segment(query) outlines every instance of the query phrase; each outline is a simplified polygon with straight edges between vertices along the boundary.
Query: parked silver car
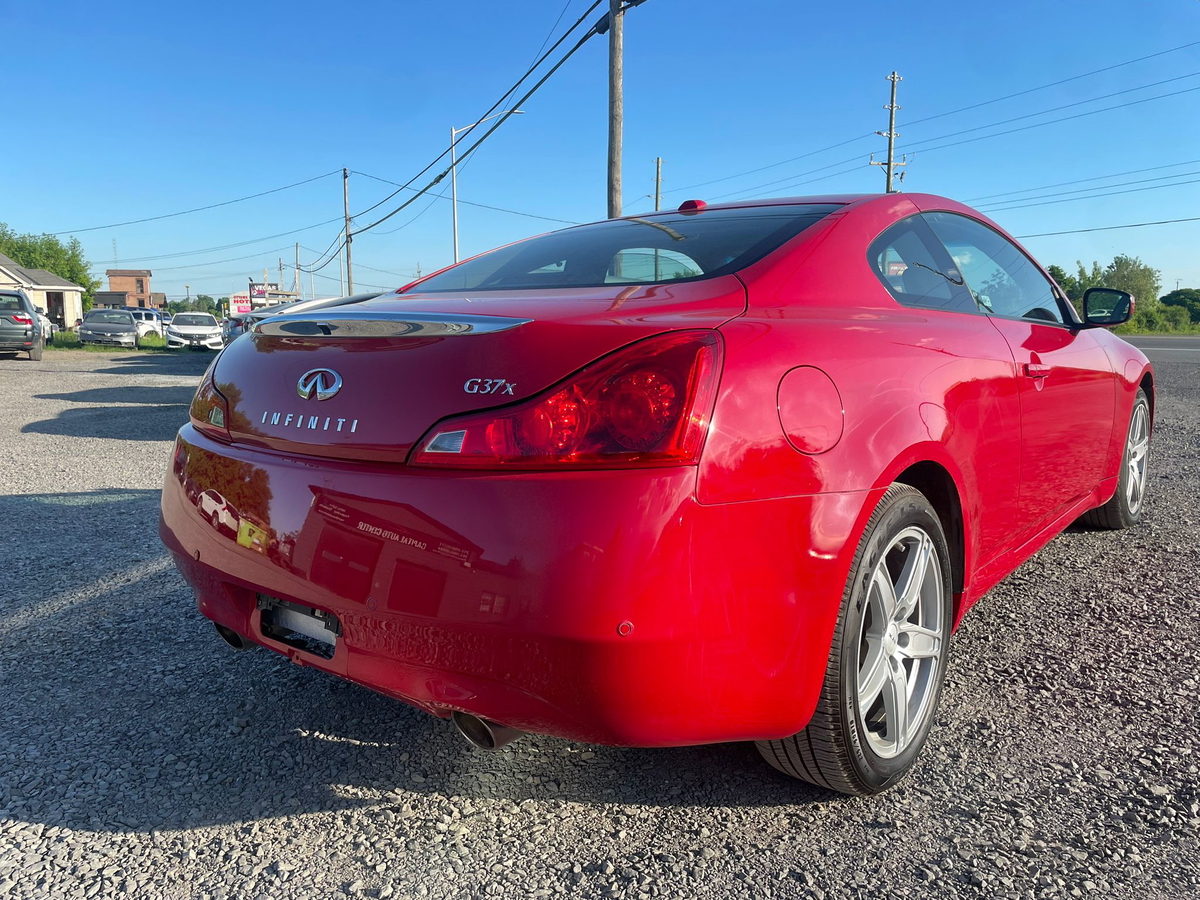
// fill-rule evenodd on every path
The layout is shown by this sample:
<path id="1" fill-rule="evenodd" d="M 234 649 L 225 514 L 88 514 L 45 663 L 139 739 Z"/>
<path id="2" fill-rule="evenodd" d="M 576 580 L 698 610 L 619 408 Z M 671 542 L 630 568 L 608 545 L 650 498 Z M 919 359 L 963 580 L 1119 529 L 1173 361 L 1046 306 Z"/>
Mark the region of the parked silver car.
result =
<path id="1" fill-rule="evenodd" d="M 80 326 L 79 335 L 81 342 L 86 345 L 91 343 L 108 344 L 136 348 L 140 348 L 140 333 L 134 318 L 129 310 L 118 308 L 94 308 L 86 313 Z"/>

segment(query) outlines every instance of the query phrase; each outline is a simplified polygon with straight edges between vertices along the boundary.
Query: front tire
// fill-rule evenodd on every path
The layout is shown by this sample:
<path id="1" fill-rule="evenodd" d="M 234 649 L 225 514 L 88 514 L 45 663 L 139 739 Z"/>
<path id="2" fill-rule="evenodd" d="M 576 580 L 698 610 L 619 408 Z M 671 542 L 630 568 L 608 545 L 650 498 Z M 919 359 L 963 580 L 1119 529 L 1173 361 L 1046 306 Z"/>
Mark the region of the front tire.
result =
<path id="1" fill-rule="evenodd" d="M 1148 457 L 1150 433 L 1150 411 L 1148 398 L 1144 390 L 1139 387 L 1132 410 L 1116 489 L 1112 498 L 1105 504 L 1084 514 L 1081 518 L 1086 525 L 1099 529 L 1117 530 L 1132 527 L 1139 522 L 1144 507 L 1148 476 Z"/>
<path id="2" fill-rule="evenodd" d="M 756 746 L 768 763 L 786 774 L 844 793 L 859 795 L 879 793 L 900 780 L 914 764 L 932 726 L 944 679 L 952 618 L 950 556 L 940 521 L 926 498 L 917 489 L 896 482 L 884 494 L 869 521 L 853 561 L 831 647 L 824 683 L 813 718 L 801 732 L 781 740 L 757 741 Z"/>

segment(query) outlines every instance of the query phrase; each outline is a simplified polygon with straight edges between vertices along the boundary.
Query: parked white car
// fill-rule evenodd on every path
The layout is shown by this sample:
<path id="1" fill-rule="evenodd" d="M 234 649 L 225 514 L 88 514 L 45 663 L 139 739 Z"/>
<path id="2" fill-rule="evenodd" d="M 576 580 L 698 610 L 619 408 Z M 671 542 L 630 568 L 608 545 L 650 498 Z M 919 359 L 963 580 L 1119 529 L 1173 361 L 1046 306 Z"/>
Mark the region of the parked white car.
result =
<path id="1" fill-rule="evenodd" d="M 36 313 L 41 325 L 41 330 L 46 339 L 46 343 L 53 343 L 54 337 L 59 330 L 57 325 L 52 322 L 41 307 L 36 307 Z"/>
<path id="2" fill-rule="evenodd" d="M 225 529 L 235 534 L 238 532 L 240 521 L 238 512 L 221 494 L 214 490 L 206 490 L 199 495 L 197 504 L 201 512 L 211 525 L 219 531 Z"/>
<path id="3" fill-rule="evenodd" d="M 223 345 L 220 325 L 213 315 L 206 313 L 176 313 L 170 326 L 165 329 L 168 348 L 222 349 Z"/>
<path id="4" fill-rule="evenodd" d="M 160 314 L 157 310 L 145 308 L 131 308 L 130 311 L 137 325 L 139 338 L 144 337 L 148 334 L 165 335 L 165 327 Z"/>

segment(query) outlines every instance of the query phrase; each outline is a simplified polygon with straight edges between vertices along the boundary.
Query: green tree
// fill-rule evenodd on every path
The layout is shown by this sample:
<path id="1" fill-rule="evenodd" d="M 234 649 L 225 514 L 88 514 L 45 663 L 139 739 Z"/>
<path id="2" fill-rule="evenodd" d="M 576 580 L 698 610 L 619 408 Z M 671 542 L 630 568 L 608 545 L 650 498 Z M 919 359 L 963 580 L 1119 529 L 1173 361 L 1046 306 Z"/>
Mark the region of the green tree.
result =
<path id="1" fill-rule="evenodd" d="M 1047 270 L 1053 279 L 1066 294 L 1069 299 L 1075 302 L 1082 296 L 1078 289 L 1078 282 L 1076 278 L 1070 275 L 1058 265 L 1050 265 Z"/>
<path id="2" fill-rule="evenodd" d="M 1200 324 L 1200 289 L 1190 288 L 1185 288 L 1172 291 L 1161 297 L 1159 302 L 1165 307 L 1182 308 L 1186 310 L 1192 323 Z"/>
<path id="3" fill-rule="evenodd" d="M 24 268 L 44 269 L 83 287 L 83 307 L 85 311 L 91 308 L 94 291 L 100 287 L 100 281 L 92 278 L 90 274 L 91 266 L 85 258 L 81 243 L 73 236 L 66 243 L 51 235 L 18 234 L 5 224 L 0 222 L 0 251 Z"/>
<path id="4" fill-rule="evenodd" d="M 1125 291 L 1135 296 L 1136 308 L 1148 311 L 1159 308 L 1159 296 L 1161 285 L 1161 272 L 1145 264 L 1138 258 L 1119 254 L 1104 270 L 1102 282 L 1102 286 Z"/>

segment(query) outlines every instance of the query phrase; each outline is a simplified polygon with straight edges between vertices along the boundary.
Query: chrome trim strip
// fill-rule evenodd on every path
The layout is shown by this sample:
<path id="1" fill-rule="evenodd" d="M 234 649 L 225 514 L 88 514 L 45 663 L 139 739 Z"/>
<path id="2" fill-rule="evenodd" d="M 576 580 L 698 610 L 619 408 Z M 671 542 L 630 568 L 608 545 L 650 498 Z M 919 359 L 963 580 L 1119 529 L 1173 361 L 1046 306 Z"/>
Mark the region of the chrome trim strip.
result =
<path id="1" fill-rule="evenodd" d="M 341 310 L 334 308 L 323 315 L 318 309 L 308 313 L 284 314 L 263 319 L 254 325 L 252 333 L 272 336 L 313 337 L 421 337 L 495 333 L 512 329 L 529 323 L 534 320 L 498 316 L 399 311 Z"/>

